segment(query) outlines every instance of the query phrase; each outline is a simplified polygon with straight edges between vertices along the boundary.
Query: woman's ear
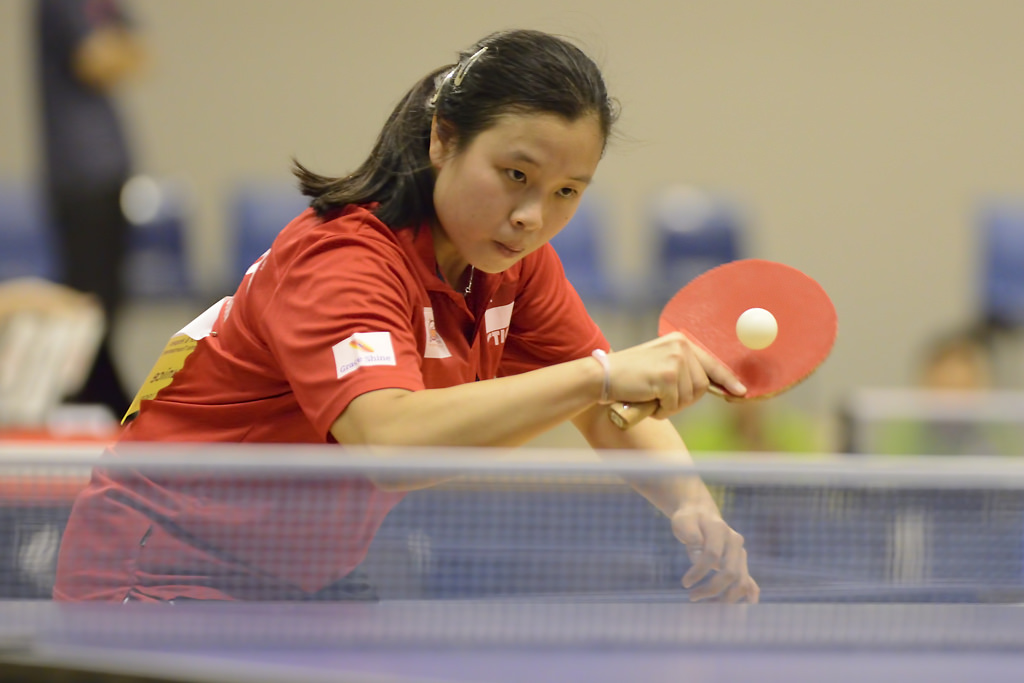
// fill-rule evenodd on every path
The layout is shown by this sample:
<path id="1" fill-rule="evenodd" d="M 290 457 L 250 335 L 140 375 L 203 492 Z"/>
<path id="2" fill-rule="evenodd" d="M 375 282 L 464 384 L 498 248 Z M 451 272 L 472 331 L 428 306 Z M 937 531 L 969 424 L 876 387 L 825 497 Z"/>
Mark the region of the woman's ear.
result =
<path id="1" fill-rule="evenodd" d="M 455 137 L 451 125 L 438 119 L 436 115 L 432 118 L 431 126 L 429 148 L 429 157 L 432 165 L 435 169 L 439 169 L 448 158 L 454 153 Z"/>

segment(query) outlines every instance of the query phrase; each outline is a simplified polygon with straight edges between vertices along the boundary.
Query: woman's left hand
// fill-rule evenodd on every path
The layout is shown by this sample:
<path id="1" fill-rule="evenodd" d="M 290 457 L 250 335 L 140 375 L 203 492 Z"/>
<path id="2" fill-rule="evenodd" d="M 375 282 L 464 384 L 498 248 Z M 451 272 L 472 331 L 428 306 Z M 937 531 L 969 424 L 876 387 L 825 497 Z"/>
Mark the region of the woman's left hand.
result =
<path id="1" fill-rule="evenodd" d="M 683 586 L 690 590 L 691 601 L 710 600 L 732 603 L 743 601 L 754 603 L 758 602 L 760 589 L 749 573 L 743 536 L 728 526 L 716 509 L 711 506 L 696 504 L 682 506 L 671 518 L 672 529 L 677 539 L 685 545 L 692 565 L 682 579 Z"/>

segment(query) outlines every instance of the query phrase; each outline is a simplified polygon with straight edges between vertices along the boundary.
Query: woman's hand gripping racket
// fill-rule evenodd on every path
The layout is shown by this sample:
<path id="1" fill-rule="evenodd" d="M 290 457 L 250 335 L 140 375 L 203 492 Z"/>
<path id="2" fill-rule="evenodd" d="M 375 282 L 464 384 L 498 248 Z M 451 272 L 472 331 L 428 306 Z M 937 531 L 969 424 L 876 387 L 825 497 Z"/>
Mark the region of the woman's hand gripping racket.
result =
<path id="1" fill-rule="evenodd" d="M 737 398 L 714 384 L 708 390 L 736 401 L 769 398 L 785 391 L 807 378 L 830 354 L 837 332 L 837 313 L 826 292 L 816 281 L 794 268 L 780 263 L 757 259 L 746 259 L 728 263 L 705 272 L 686 285 L 665 305 L 659 320 L 659 335 L 679 331 L 730 369 L 747 388 L 747 394 Z M 633 404 L 613 403 L 610 407 L 610 418 L 619 428 L 628 429 L 658 409 L 657 401 Z"/>

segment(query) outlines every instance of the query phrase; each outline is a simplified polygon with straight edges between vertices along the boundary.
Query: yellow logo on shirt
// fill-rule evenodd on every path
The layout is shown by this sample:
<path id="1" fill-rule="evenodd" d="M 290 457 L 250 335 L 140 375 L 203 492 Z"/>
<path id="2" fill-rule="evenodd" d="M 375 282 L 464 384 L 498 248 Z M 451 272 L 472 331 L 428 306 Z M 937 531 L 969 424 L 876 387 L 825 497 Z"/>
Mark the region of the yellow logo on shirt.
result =
<path id="1" fill-rule="evenodd" d="M 161 353 L 156 362 L 138 391 L 122 422 L 140 410 L 141 401 L 155 398 L 159 391 L 171 384 L 175 375 L 184 365 L 187 358 L 195 349 L 198 342 L 187 335 L 182 333 L 171 338 Z"/>
<path id="2" fill-rule="evenodd" d="M 190 354 L 196 349 L 199 340 L 206 338 L 211 332 L 213 326 L 222 310 L 230 311 L 232 297 L 224 297 L 193 320 L 171 338 L 161 353 L 150 372 L 138 391 L 122 421 L 123 423 L 139 412 L 143 400 L 155 399 L 159 391 L 171 384 L 176 373 L 181 370 Z"/>
<path id="3" fill-rule="evenodd" d="M 355 338 L 350 339 L 350 347 L 355 350 L 364 352 L 365 353 L 373 353 L 374 349 L 366 342 Z"/>

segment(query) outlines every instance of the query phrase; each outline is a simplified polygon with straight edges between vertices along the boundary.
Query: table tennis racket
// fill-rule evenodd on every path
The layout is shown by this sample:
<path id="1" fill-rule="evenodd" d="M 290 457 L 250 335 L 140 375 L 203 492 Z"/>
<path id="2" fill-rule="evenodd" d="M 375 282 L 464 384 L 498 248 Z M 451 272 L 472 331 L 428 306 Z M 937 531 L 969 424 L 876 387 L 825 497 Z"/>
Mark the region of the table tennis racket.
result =
<path id="1" fill-rule="evenodd" d="M 760 259 L 744 259 L 727 263 L 704 272 L 680 289 L 664 307 L 659 318 L 659 335 L 679 331 L 731 370 L 749 390 L 743 397 L 735 397 L 714 384 L 709 390 L 732 400 L 752 400 L 772 397 L 798 384 L 809 376 L 829 355 L 837 333 L 837 313 L 827 293 L 814 279 L 788 265 Z M 771 344 L 760 350 L 750 349 L 740 341 L 736 329 L 739 316 L 752 307 L 768 310 L 777 322 L 777 335 Z M 627 429 L 654 413 L 658 406 L 657 401 L 632 404 L 614 403 L 610 406 L 610 418 L 620 428 Z"/>

